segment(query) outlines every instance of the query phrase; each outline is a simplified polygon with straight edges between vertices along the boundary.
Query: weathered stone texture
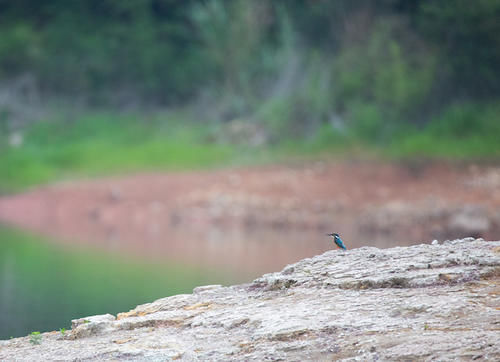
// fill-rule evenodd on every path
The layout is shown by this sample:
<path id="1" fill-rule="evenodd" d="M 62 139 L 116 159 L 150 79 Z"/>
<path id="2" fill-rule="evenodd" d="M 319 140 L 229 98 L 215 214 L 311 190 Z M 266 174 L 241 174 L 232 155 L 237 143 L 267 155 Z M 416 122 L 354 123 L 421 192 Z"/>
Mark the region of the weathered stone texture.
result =
<path id="1" fill-rule="evenodd" d="M 500 242 L 465 239 L 438 244 L 382 249 L 366 247 L 345 252 L 334 250 L 286 267 L 282 272 L 265 275 L 249 284 L 225 287 L 215 285 L 196 288 L 192 294 L 169 297 L 139 306 L 127 313 L 89 317 L 73 321 L 73 329 L 63 336 L 58 332 L 43 333 L 41 345 L 31 345 L 27 337 L 0 342 L 0 360 L 139 360 L 158 361 L 179 359 L 184 360 L 283 360 L 292 361 L 315 360 L 431 360 L 479 359 L 500 360 Z"/>

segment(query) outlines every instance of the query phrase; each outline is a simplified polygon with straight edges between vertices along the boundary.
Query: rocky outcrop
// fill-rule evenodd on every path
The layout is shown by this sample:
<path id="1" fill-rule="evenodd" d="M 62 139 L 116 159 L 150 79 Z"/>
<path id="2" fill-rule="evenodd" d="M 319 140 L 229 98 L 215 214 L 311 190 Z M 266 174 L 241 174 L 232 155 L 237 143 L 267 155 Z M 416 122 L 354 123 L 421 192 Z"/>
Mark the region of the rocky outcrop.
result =
<path id="1" fill-rule="evenodd" d="M 55 332 L 43 333 L 34 344 L 31 336 L 0 342 L 0 360 L 174 360 L 285 360 L 290 361 L 343 359 L 378 360 L 477 359 L 500 360 L 500 243 L 469 239 L 381 250 L 373 247 L 365 247 L 344 252 L 333 250 L 288 266 L 281 272 L 264 275 L 251 283 L 228 287 L 215 285 L 196 288 L 192 294 L 172 296 L 139 306 L 126 313 L 90 317 L 74 320 L 72 330 L 65 333 Z"/>

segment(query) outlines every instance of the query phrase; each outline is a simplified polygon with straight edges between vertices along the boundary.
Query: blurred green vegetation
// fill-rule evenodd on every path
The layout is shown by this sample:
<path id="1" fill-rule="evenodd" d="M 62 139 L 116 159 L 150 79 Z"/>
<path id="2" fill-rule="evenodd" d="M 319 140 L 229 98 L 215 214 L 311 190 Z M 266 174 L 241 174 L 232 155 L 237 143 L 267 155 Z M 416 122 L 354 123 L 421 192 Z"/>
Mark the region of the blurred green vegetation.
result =
<path id="1" fill-rule="evenodd" d="M 198 266 L 187 265 L 165 260 L 158 264 L 134 261 L 132 257 L 114 255 L 75 248 L 66 249 L 35 236 L 0 225 L 0 269 L 2 270 L 0 308 L 0 339 L 27 334 L 34 330 L 44 331 L 70 327 L 70 320 L 84 316 L 108 313 L 114 314 L 128 310 L 142 303 L 175 294 L 191 292 L 195 286 L 213 283 L 235 283 L 241 276 L 230 276 L 222 271 L 208 270 Z"/>
<path id="2" fill-rule="evenodd" d="M 178 169 L 201 168 L 228 163 L 232 156 L 231 147 L 209 141 L 211 129 L 194 123 L 186 127 L 186 122 L 174 120 L 160 121 L 151 116 L 146 122 L 130 116 L 103 114 L 92 114 L 75 120 L 71 123 L 59 120 L 38 122 L 26 128 L 22 145 L 18 147 L 10 147 L 5 139 L 0 141 L 0 151 L 3 155 L 0 159 L 0 191 L 12 191 L 35 184 L 67 177 L 101 175 L 106 173 L 153 169 Z"/>
<path id="3" fill-rule="evenodd" d="M 314 1 L 298 0 L 253 1 L 239 0 L 74 0 L 70 2 L 59 0 L 0 0 L 0 187 L 6 190 L 73 174 L 97 173 L 145 168 L 183 168 L 226 164 L 240 158 L 261 159 L 268 156 L 324 153 L 345 154 L 363 147 L 391 157 L 441 157 L 459 159 L 498 159 L 500 146 L 494 136 L 498 135 L 500 91 L 500 0 L 457 1 L 407 0 Z M 224 133 L 235 121 L 242 122 L 263 136 L 251 151 L 231 140 L 231 134 Z M 8 146 L 17 132 L 24 136 L 21 147 Z M 181 111 L 182 116 L 161 117 L 163 109 Z M 97 117 L 95 109 L 108 110 Z M 67 117 L 61 109 L 73 109 Z"/>
<path id="4" fill-rule="evenodd" d="M 498 160 L 500 156 L 500 147 L 499 143 L 500 127 L 499 117 L 500 113 L 500 102 L 487 104 L 475 103 L 466 103 L 449 106 L 439 117 L 434 117 L 424 129 L 410 129 L 404 134 L 396 138 L 392 143 L 389 151 L 394 156 L 402 158 L 408 157 L 441 158 L 456 160 Z"/>
<path id="5" fill-rule="evenodd" d="M 264 146 L 255 147 L 246 143 L 231 142 L 233 135 L 225 135 L 225 126 L 215 122 L 201 123 L 163 114 L 157 114 L 144 117 L 103 113 L 88 114 L 69 123 L 63 120 L 41 121 L 25 128 L 22 144 L 16 147 L 9 146 L 6 137 L 0 137 L 0 193 L 13 192 L 37 184 L 68 178 L 96 176 L 143 170 L 185 170 L 237 165 L 276 163 L 294 159 L 363 157 L 375 154 L 382 158 L 395 159 L 436 158 L 452 160 L 489 160 L 500 157 L 498 137 L 500 133 L 500 103 L 469 103 L 454 105 L 425 125 L 400 124 L 393 129 L 390 138 L 374 138 L 372 134 L 382 127 L 383 118 L 373 106 L 360 106 L 356 114 L 359 124 L 353 129 L 338 128 L 329 123 L 323 125 L 307 138 L 288 137 Z M 279 103 L 273 111 L 279 112 Z"/>

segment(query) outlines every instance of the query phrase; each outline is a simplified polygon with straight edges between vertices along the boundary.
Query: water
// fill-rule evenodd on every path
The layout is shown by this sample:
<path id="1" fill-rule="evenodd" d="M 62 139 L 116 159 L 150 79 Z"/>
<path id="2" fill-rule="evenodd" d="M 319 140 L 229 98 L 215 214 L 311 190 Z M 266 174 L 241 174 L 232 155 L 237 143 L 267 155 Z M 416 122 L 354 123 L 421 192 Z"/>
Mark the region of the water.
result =
<path id="1" fill-rule="evenodd" d="M 0 225 L 0 339 L 26 335 L 34 331 L 47 331 L 70 327 L 72 319 L 98 314 L 124 312 L 140 304 L 163 297 L 180 293 L 190 293 L 195 286 L 214 283 L 227 284 L 243 280 L 245 276 L 225 273 L 224 271 L 168 261 L 158 263 L 106 253 L 99 250 L 79 249 L 58 244 L 46 239 L 5 227 Z"/>
<path id="2" fill-rule="evenodd" d="M 166 233 L 127 238 L 94 238 L 87 240 L 51 239 L 9 228 L 0 224 L 0 339 L 26 335 L 34 331 L 47 331 L 70 327 L 72 319 L 99 314 L 125 312 L 138 305 L 160 298 L 181 293 L 191 293 L 195 286 L 210 284 L 233 284 L 250 281 L 262 274 L 281 270 L 287 264 L 331 250 L 334 246 L 325 233 L 317 230 L 254 229 L 236 228 L 222 229 L 215 227 L 169 229 Z M 370 235 L 364 235 L 351 230 L 346 233 L 344 241 L 349 249 L 366 245 L 382 247 L 401 245 L 400 241 L 385 237 L 379 240 Z"/>

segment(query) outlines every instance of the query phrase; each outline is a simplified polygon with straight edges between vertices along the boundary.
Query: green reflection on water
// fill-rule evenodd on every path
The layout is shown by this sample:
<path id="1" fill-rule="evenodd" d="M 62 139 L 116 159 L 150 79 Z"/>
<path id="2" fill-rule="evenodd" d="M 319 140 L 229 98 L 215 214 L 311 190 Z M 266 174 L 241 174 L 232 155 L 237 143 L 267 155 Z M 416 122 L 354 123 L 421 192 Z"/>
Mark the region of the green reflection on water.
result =
<path id="1" fill-rule="evenodd" d="M 108 254 L 64 248 L 60 245 L 52 244 L 41 238 L 0 225 L 0 339 L 26 335 L 33 331 L 46 331 L 69 327 L 72 319 L 99 314 L 124 312 L 140 304 L 167 296 L 182 293 L 190 293 L 194 286 L 213 283 L 222 284 L 235 281 L 223 273 L 212 270 L 176 265 L 170 262 L 163 265 L 128 260 Z"/>

